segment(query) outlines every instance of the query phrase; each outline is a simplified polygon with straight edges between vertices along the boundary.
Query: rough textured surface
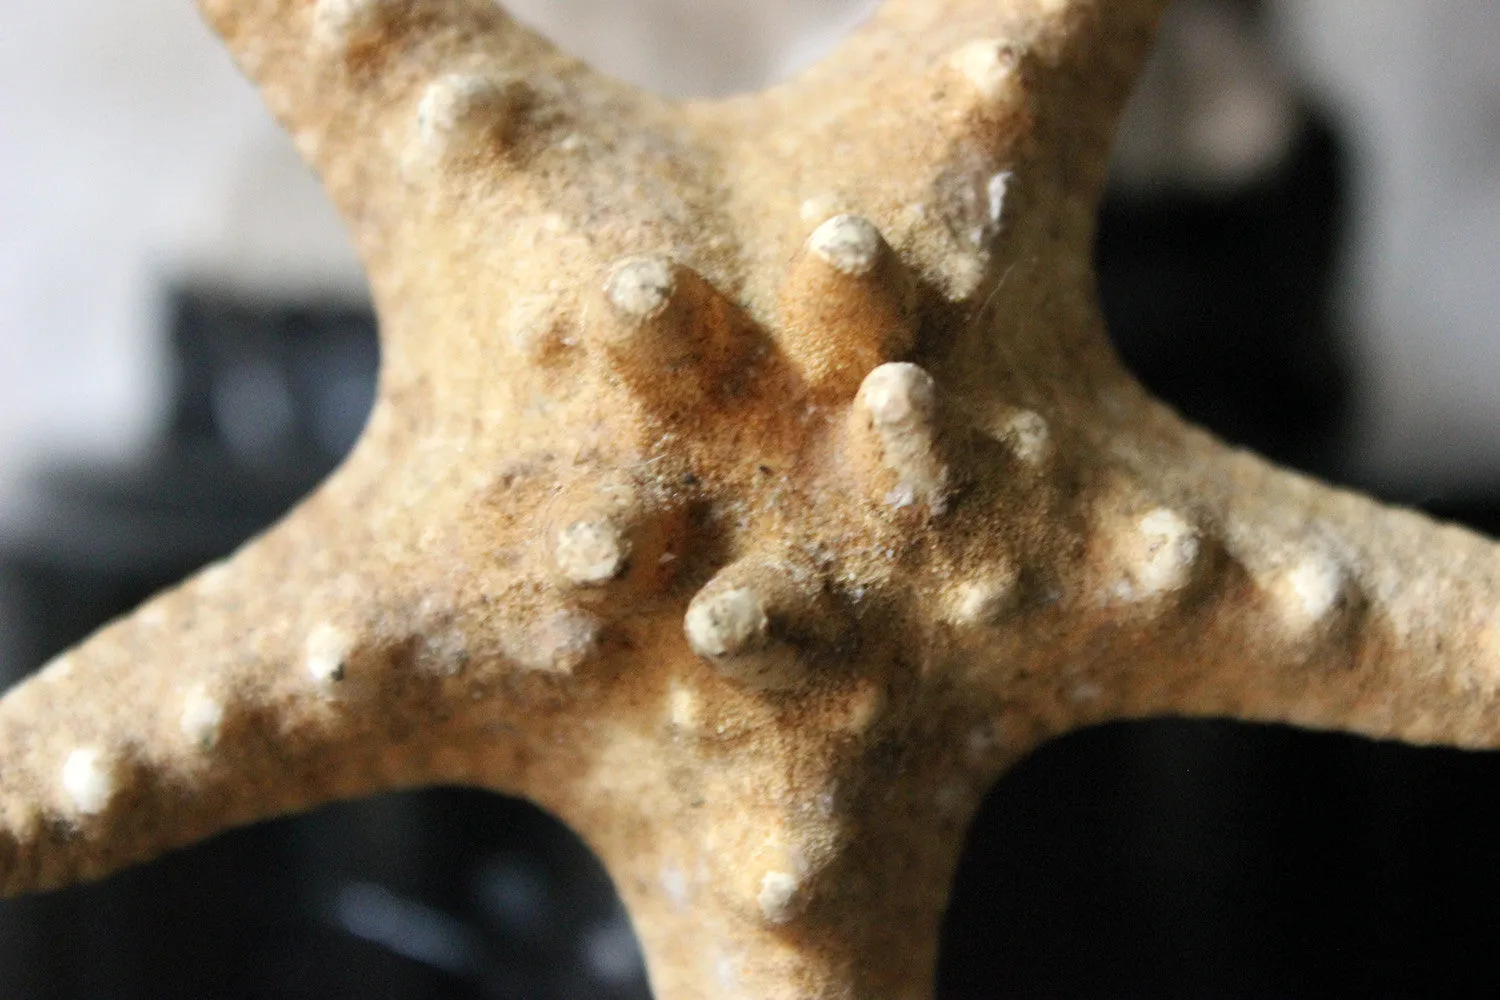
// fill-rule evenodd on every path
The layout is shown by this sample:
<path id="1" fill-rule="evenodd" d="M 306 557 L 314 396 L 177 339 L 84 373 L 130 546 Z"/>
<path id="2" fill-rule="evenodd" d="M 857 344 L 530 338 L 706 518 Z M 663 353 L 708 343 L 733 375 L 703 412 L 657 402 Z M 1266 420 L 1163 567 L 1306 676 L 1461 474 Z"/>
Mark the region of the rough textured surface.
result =
<path id="1" fill-rule="evenodd" d="M 605 860 L 632 912 L 658 998 L 928 996 L 938 924 L 967 820 L 996 775 L 1045 738 L 1101 719 L 1169 713 L 1236 716 L 1478 747 L 1500 743 L 1500 554 L 1484 539 L 1278 471 L 1181 423 L 1119 370 L 1100 325 L 1089 272 L 1093 216 L 1114 122 L 1159 10 L 1160 0 L 893 0 L 826 62 L 786 86 L 713 104 L 673 105 L 594 75 L 479 0 L 202 0 L 202 6 L 324 178 L 366 260 L 383 327 L 380 401 L 352 458 L 281 526 L 58 659 L 0 702 L 0 887 L 17 893 L 95 876 L 238 822 L 382 789 L 446 781 L 528 795 L 578 829 Z"/>

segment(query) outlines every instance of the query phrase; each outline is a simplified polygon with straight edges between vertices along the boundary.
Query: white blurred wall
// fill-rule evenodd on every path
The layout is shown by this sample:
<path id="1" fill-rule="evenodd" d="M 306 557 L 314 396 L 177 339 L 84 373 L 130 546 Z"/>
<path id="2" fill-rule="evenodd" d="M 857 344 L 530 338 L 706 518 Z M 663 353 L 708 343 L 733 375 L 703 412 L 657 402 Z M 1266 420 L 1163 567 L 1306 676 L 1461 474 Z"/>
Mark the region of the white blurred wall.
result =
<path id="1" fill-rule="evenodd" d="M 163 379 L 158 308 L 165 280 L 192 274 L 292 290 L 314 286 L 360 295 L 359 273 L 317 188 L 186 0 L 6 0 L 0 27 L 0 523 L 22 469 L 40 455 L 62 452 L 125 455 L 152 434 Z M 1352 115 L 1363 186 L 1349 304 L 1372 389 L 1360 456 L 1365 473 L 1398 484 L 1416 475 L 1457 484 L 1500 473 L 1500 99 L 1500 5 L 1491 0 L 1274 0 L 1286 50 L 1332 102 Z M 720 93 L 784 74 L 824 50 L 856 20 L 871 0 L 764 0 L 758 4 L 697 0 L 520 0 L 516 14 L 611 72 L 671 93 Z"/>
<path id="2" fill-rule="evenodd" d="M 1276 0 L 1282 47 L 1302 74 L 1345 118 L 1358 153 L 1357 230 L 1349 274 L 1347 306 L 1369 382 L 1358 461 L 1371 475 L 1397 486 L 1421 481 L 1437 487 L 1500 486 L 1500 4 L 1493 0 Z"/>

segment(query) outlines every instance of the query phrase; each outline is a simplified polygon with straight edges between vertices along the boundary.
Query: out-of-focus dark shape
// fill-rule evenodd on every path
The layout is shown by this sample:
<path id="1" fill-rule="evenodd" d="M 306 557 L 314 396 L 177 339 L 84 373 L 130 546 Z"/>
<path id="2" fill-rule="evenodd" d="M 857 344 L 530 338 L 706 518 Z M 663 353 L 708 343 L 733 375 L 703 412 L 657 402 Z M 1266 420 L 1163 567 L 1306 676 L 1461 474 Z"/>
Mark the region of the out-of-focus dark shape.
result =
<path id="1" fill-rule="evenodd" d="M 1278 70 L 1256 34 L 1255 4 L 1225 0 L 1192 0 L 1179 5 L 1168 18 L 1121 133 L 1108 198 L 1101 213 L 1096 257 L 1100 292 L 1112 337 L 1128 368 L 1187 416 L 1229 439 L 1304 469 L 1337 478 L 1355 377 L 1334 313 L 1332 293 L 1350 189 L 1345 156 L 1333 124 L 1302 97 Z"/>

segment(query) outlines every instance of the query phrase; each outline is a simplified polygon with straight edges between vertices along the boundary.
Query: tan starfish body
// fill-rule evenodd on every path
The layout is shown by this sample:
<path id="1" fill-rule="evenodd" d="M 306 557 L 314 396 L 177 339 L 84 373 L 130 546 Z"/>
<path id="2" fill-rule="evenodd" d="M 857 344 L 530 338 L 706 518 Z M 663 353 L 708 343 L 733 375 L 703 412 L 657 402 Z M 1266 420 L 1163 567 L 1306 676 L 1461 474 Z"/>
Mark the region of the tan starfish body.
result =
<path id="1" fill-rule="evenodd" d="M 1100 324 L 1089 267 L 1094 216 L 1113 126 L 1162 0 L 891 0 L 831 57 L 790 84 L 721 102 L 673 104 L 600 77 L 518 26 L 486 0 L 202 0 L 202 7 L 324 179 L 368 267 L 384 348 L 379 399 L 362 441 L 341 469 L 277 528 L 53 662 L 0 702 L 0 888 L 20 893 L 93 877 L 240 822 L 395 787 L 460 782 L 528 796 L 577 829 L 606 862 L 629 909 L 661 997 L 927 997 L 939 922 L 967 821 L 998 774 L 1045 739 L 1104 719 L 1178 713 L 1281 721 L 1423 742 L 1495 746 L 1500 665 L 1500 556 L 1490 541 L 1287 474 L 1183 424 L 1120 370 Z"/>

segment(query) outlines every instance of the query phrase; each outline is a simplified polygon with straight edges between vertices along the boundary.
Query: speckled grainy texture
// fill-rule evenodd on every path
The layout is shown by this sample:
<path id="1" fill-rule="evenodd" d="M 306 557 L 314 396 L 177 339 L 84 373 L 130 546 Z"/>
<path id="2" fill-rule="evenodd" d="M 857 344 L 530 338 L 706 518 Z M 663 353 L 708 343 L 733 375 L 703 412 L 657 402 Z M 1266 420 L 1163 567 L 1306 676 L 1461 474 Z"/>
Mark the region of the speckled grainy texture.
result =
<path id="1" fill-rule="evenodd" d="M 1169 713 L 1279 720 L 1423 742 L 1496 745 L 1500 560 L 1489 541 L 1274 469 L 1183 424 L 1121 372 L 1101 328 L 1089 271 L 1093 217 L 1115 118 L 1162 4 L 1156 0 L 892 0 L 831 58 L 788 85 L 717 103 L 674 105 L 592 74 L 479 0 L 202 0 L 205 11 L 323 177 L 367 264 L 381 319 L 384 360 L 379 400 L 361 444 L 342 468 L 278 528 L 60 658 L 0 702 L 0 886 L 17 893 L 95 876 L 238 822 L 388 788 L 458 781 L 530 796 L 580 831 L 608 864 L 635 920 L 661 1000 L 929 996 L 938 923 L 966 822 L 996 775 L 1047 737 L 1102 719 Z"/>

